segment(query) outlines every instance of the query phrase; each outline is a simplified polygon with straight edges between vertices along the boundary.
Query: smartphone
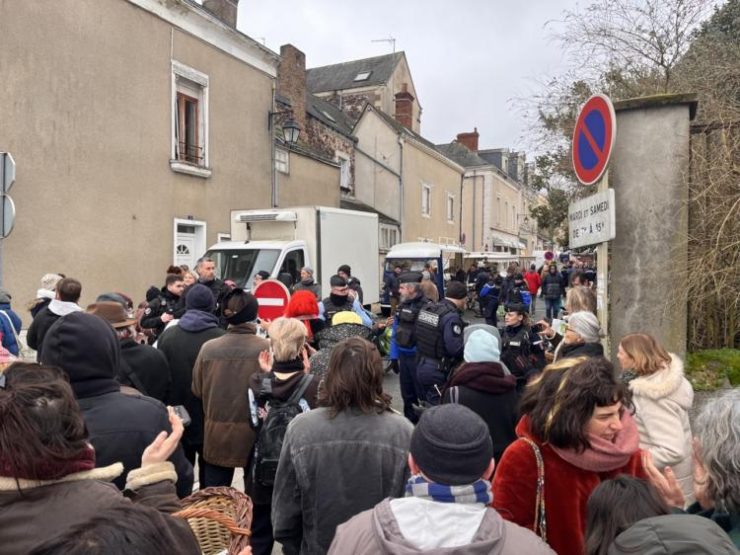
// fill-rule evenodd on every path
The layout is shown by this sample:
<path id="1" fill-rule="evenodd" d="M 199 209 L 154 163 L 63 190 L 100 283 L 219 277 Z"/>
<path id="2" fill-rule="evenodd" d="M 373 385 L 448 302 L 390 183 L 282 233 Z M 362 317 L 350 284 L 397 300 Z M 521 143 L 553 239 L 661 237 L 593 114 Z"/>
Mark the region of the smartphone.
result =
<path id="1" fill-rule="evenodd" d="M 191 418 L 186 408 L 182 405 L 176 405 L 178 406 L 173 406 L 173 410 L 182 421 L 184 427 L 188 427 L 191 423 Z"/>

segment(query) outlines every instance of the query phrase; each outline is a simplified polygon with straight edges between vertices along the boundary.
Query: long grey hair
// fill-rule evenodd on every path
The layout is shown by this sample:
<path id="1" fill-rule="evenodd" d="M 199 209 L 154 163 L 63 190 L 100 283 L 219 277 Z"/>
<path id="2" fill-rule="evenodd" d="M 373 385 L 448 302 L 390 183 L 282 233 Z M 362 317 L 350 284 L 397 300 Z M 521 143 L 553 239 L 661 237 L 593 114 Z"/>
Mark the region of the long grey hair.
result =
<path id="1" fill-rule="evenodd" d="M 732 513 L 740 512 L 740 389 L 734 389 L 725 393 L 720 397 L 707 403 L 696 420 L 694 432 L 701 446 L 699 456 L 708 474 L 707 495 L 714 503 L 715 509 Z"/>

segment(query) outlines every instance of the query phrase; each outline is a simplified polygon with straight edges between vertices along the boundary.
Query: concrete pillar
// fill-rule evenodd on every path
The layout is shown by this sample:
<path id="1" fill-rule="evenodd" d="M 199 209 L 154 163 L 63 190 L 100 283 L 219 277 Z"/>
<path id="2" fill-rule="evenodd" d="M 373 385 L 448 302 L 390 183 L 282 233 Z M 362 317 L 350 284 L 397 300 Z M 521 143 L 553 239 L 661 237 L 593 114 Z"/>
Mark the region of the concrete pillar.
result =
<path id="1" fill-rule="evenodd" d="M 686 351 L 687 321 L 686 271 L 688 252 L 688 193 L 690 121 L 694 116 L 697 104 L 696 95 L 663 95 L 616 102 L 617 136 L 610 164 L 610 186 L 615 189 L 616 209 L 616 237 L 610 244 L 609 282 L 610 318 L 609 330 L 611 357 L 615 362 L 619 340 L 628 333 L 643 332 L 654 335 L 667 350 L 683 357 Z"/>

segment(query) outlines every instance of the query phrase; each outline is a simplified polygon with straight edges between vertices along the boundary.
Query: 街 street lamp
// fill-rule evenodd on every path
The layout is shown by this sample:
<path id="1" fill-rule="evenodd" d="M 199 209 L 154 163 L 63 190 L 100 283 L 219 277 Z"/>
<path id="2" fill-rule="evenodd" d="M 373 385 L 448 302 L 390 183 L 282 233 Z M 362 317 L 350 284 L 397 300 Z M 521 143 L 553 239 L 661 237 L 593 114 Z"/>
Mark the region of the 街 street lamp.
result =
<path id="1" fill-rule="evenodd" d="M 271 147 L 271 162 L 272 166 L 271 173 L 271 205 L 273 208 L 278 207 L 278 179 L 276 165 L 276 142 L 273 130 L 273 123 L 278 116 L 287 116 L 287 120 L 282 123 L 282 129 L 283 141 L 289 151 L 291 146 L 297 144 L 301 129 L 299 125 L 293 118 L 293 110 L 285 110 L 276 112 L 269 112 L 268 117 L 268 129 L 270 133 Z"/>

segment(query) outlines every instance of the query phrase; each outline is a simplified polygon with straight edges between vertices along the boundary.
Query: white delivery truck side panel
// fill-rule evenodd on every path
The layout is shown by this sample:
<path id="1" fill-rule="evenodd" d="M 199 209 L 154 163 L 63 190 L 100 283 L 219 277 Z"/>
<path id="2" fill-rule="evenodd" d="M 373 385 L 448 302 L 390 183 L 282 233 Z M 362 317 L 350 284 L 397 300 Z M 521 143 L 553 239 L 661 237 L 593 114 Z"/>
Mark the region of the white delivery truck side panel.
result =
<path id="1" fill-rule="evenodd" d="M 377 260 L 379 249 L 378 215 L 373 213 L 325 207 L 316 207 L 319 219 L 318 236 L 319 246 L 316 259 L 322 288 L 322 296 L 328 296 L 330 288 L 329 279 L 340 265 L 346 264 L 351 267 L 353 276 L 360 280 L 362 286 L 365 305 L 379 302 L 380 275 Z"/>

